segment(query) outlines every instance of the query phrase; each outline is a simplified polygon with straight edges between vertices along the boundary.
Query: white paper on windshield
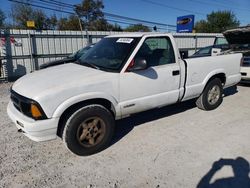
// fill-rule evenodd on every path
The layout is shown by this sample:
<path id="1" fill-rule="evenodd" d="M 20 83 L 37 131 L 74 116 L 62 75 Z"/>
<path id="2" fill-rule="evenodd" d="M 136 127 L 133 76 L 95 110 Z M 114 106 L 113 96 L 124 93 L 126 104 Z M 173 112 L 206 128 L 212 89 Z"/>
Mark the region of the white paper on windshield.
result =
<path id="1" fill-rule="evenodd" d="M 115 42 L 120 43 L 126 43 L 130 44 L 133 40 L 133 38 L 120 38 Z"/>

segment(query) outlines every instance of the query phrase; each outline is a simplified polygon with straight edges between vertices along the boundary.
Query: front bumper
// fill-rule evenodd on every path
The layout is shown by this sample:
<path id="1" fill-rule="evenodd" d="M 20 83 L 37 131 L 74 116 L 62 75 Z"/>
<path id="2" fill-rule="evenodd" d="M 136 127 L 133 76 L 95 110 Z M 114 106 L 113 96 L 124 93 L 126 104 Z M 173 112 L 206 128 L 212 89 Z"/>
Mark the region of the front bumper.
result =
<path id="1" fill-rule="evenodd" d="M 15 124 L 18 129 L 19 130 L 23 130 L 20 132 L 22 132 L 29 138 L 34 141 L 40 142 L 41 141 L 45 141 L 55 139 L 57 138 L 57 128 L 59 120 L 59 118 L 54 118 L 42 120 L 35 120 L 24 115 L 15 108 L 12 102 L 9 102 L 7 109 L 7 113 L 10 118 Z"/>

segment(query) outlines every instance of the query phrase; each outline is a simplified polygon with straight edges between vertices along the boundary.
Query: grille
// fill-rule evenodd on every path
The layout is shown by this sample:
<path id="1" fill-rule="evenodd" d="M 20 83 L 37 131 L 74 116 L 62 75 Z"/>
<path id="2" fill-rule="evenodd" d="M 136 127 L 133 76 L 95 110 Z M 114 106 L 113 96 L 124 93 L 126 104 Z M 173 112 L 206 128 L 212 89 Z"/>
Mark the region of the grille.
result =
<path id="1" fill-rule="evenodd" d="M 16 109 L 25 115 L 29 117 L 33 117 L 31 115 L 30 109 L 30 107 L 31 101 L 26 98 L 18 94 L 12 90 L 11 91 L 11 97 L 10 97 L 12 102 Z"/>

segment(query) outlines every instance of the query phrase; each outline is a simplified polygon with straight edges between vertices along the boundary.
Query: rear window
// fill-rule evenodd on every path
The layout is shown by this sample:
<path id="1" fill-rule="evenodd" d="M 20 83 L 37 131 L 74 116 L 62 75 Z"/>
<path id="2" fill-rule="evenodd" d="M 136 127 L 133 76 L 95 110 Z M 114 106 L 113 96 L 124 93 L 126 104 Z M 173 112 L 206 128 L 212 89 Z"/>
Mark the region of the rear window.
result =
<path id="1" fill-rule="evenodd" d="M 215 40 L 214 45 L 217 45 L 228 44 L 228 40 L 227 42 L 226 38 L 221 37 L 217 37 Z"/>

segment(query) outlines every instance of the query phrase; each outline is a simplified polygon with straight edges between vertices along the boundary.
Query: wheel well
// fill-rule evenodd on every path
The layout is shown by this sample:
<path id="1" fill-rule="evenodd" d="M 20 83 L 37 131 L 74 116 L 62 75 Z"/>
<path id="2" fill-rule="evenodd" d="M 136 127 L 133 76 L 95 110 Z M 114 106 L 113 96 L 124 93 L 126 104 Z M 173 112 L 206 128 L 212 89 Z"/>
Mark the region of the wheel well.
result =
<path id="1" fill-rule="evenodd" d="M 207 83 L 208 83 L 212 80 L 216 78 L 219 78 L 223 86 L 226 82 L 226 77 L 224 73 L 220 73 L 218 74 L 217 74 L 213 76 L 209 79 Z"/>
<path id="2" fill-rule="evenodd" d="M 98 104 L 103 106 L 109 110 L 114 117 L 115 117 L 115 110 L 112 104 L 109 100 L 100 98 L 96 98 L 98 99 L 91 99 L 79 102 L 69 107 L 64 111 L 60 117 L 57 130 L 57 135 L 60 137 L 62 137 L 63 130 L 67 120 L 75 111 L 82 107 L 92 104 Z"/>

